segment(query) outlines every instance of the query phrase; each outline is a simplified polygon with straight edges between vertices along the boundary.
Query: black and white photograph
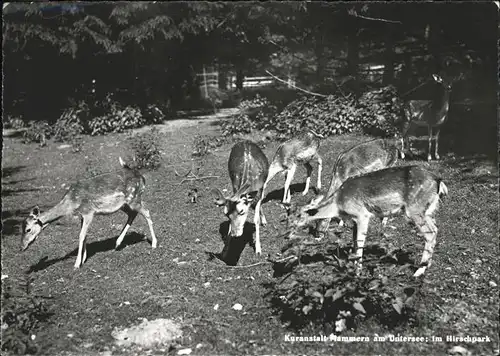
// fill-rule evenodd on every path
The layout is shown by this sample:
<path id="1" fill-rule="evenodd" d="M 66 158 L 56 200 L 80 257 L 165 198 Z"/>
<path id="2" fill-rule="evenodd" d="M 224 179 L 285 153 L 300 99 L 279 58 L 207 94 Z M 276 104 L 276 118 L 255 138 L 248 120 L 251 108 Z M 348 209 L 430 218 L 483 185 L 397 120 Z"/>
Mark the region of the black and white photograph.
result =
<path id="1" fill-rule="evenodd" d="M 498 114 L 500 1 L 333 2 L 323 1 L 258 2 L 157 1 L 51 1 L 3 2 L 1 245 L 1 355 L 69 356 L 200 355 L 499 355 L 499 143 Z"/>

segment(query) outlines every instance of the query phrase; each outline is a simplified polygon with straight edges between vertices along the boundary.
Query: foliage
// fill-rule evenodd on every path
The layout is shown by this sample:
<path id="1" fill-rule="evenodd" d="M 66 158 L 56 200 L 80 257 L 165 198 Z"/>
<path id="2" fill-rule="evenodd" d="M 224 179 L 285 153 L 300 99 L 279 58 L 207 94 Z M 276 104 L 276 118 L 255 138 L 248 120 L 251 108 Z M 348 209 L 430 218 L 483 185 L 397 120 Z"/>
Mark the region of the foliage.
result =
<path id="1" fill-rule="evenodd" d="M 47 321 L 53 313 L 49 309 L 45 301 L 46 297 L 35 295 L 32 294 L 30 286 L 31 280 L 29 279 L 23 281 L 7 279 L 2 281 L 2 351 L 9 351 L 18 354 L 32 354 L 40 352 L 40 348 L 36 341 L 36 331 L 41 328 L 41 324 Z"/>
<path id="2" fill-rule="evenodd" d="M 46 145 L 46 140 L 50 138 L 52 131 L 51 126 L 45 121 L 30 121 L 26 129 L 23 133 L 23 143 L 30 143 L 34 142 L 39 143 L 42 145 Z"/>
<path id="3" fill-rule="evenodd" d="M 319 323 L 339 333 L 348 328 L 355 328 L 358 322 L 374 317 L 383 324 L 390 326 L 409 320 L 413 313 L 412 305 L 416 288 L 408 284 L 412 273 L 405 253 L 401 249 L 389 250 L 383 246 L 373 245 L 365 247 L 362 272 L 357 277 L 355 262 L 349 258 L 348 250 L 340 247 L 331 241 L 321 242 L 312 241 L 305 239 L 294 239 L 283 249 L 285 262 L 274 265 L 275 275 L 288 274 L 282 283 L 276 284 L 273 294 L 274 303 L 281 311 L 292 327 L 301 328 L 309 324 Z"/>
<path id="4" fill-rule="evenodd" d="M 93 111 L 101 115 L 94 117 L 88 122 L 89 132 L 92 135 L 97 135 L 101 134 L 122 132 L 127 129 L 136 128 L 144 125 L 145 121 L 139 108 L 130 106 L 123 107 L 119 102 L 115 101 L 110 92 L 105 99 L 97 103 Z"/>
<path id="5" fill-rule="evenodd" d="M 274 129 L 273 124 L 277 111 L 276 106 L 272 104 L 266 99 L 257 94 L 253 99 L 241 101 L 238 107 L 240 113 L 233 120 L 223 121 L 221 125 L 223 135 L 227 136 L 235 134 L 249 133 L 254 129 Z"/>
<path id="6" fill-rule="evenodd" d="M 151 131 L 133 136 L 130 139 L 130 145 L 134 153 L 134 159 L 137 169 L 145 169 L 156 170 L 161 164 L 161 158 L 160 143 L 163 138 L 157 130 L 154 127 Z"/>
<path id="7" fill-rule="evenodd" d="M 4 128 L 9 129 L 20 129 L 25 127 L 25 123 L 22 117 L 13 115 L 6 115 L 6 117 L 3 121 L 3 124 Z"/>
<path id="8" fill-rule="evenodd" d="M 193 149 L 192 156 L 197 157 L 203 157 L 209 154 L 213 150 L 229 142 L 229 140 L 227 137 L 204 135 L 198 135 L 194 137 L 193 145 Z"/>
<path id="9" fill-rule="evenodd" d="M 261 100 L 256 100 L 257 103 L 263 106 L 255 119 L 241 115 L 233 123 L 229 123 L 222 129 L 225 134 L 237 133 L 239 131 L 248 131 L 252 129 L 273 129 L 281 136 L 286 137 L 292 136 L 305 129 L 313 129 L 318 133 L 325 136 L 337 135 L 354 132 L 363 132 L 376 133 L 380 135 L 394 135 L 396 128 L 395 124 L 401 116 L 401 103 L 393 86 L 383 88 L 365 92 L 357 102 L 352 96 L 339 96 L 331 95 L 325 98 L 314 96 L 303 96 L 286 106 L 279 115 L 274 115 L 274 108 Z"/>

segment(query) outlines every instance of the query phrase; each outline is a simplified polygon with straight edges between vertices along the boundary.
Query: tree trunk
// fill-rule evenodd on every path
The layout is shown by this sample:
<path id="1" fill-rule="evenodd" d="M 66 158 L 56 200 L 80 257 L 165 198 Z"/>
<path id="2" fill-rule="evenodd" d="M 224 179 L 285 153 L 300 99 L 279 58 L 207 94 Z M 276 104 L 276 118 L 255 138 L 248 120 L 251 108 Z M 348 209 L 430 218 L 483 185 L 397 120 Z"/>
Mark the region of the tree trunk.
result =
<path id="1" fill-rule="evenodd" d="M 238 90 L 242 90 L 243 89 L 244 73 L 242 68 L 240 67 L 238 67 L 236 73 L 236 86 Z"/>
<path id="2" fill-rule="evenodd" d="M 442 64 L 440 50 L 440 27 L 438 22 L 432 17 L 425 31 L 425 36 L 427 41 L 427 45 L 428 51 L 431 55 L 434 61 L 431 64 L 430 69 L 432 73 L 439 73 L 442 69 Z"/>
<path id="3" fill-rule="evenodd" d="M 384 62 L 383 85 L 387 86 L 388 85 L 393 84 L 394 78 L 394 34 L 392 30 L 393 29 L 389 29 L 385 42 L 385 51 L 384 55 L 385 59 Z"/>
<path id="4" fill-rule="evenodd" d="M 348 74 L 353 77 L 352 83 L 350 86 L 357 98 L 359 92 L 359 86 L 360 88 L 358 68 L 359 64 L 359 47 L 358 28 L 355 21 L 351 24 L 348 36 L 348 56 L 347 60 L 348 64 Z"/>
<path id="5" fill-rule="evenodd" d="M 324 34 L 321 34 L 323 35 L 317 37 L 315 42 L 315 49 L 314 47 L 315 53 L 317 66 L 316 67 L 316 79 L 318 84 L 320 85 L 324 84 L 325 80 L 325 70 L 326 66 L 325 49 L 323 39 L 324 41 Z"/>

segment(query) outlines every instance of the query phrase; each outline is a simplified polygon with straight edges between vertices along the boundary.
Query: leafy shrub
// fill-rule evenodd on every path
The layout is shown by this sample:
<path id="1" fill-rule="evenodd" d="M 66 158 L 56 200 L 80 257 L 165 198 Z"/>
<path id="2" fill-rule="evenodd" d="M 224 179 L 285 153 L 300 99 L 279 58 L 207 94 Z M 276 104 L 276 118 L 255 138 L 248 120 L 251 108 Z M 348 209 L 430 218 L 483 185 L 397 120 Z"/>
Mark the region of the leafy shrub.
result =
<path id="1" fill-rule="evenodd" d="M 392 136 L 396 131 L 396 124 L 402 116 L 402 101 L 398 99 L 396 89 L 392 86 L 368 91 L 357 100 L 352 96 L 339 96 L 331 95 L 327 97 L 309 96 L 303 96 L 290 103 L 276 116 L 277 107 L 259 96 L 252 100 L 241 102 L 240 106 L 241 114 L 232 121 L 224 122 L 222 126 L 223 134 L 247 133 L 254 129 L 275 130 L 282 138 L 291 136 L 306 129 L 313 129 L 324 137 L 354 132 L 366 132 L 384 136 Z"/>
<path id="2" fill-rule="evenodd" d="M 30 121 L 26 129 L 23 134 L 23 143 L 31 143 L 36 142 L 42 145 L 46 145 L 46 140 L 50 138 L 52 133 L 51 126 L 45 121 Z"/>
<path id="3" fill-rule="evenodd" d="M 342 248 L 330 241 L 320 243 L 307 239 L 294 239 L 283 249 L 285 258 L 289 259 L 274 266 L 275 275 L 289 273 L 283 282 L 276 285 L 273 291 L 273 301 L 293 328 L 301 328 L 311 324 L 324 325 L 328 332 L 340 333 L 349 328 L 355 328 L 359 322 L 372 317 L 388 327 L 408 321 L 412 318 L 414 311 L 412 307 L 416 290 L 414 286 L 404 287 L 412 278 L 407 253 L 401 250 L 389 250 L 382 246 L 370 245 L 365 247 L 362 273 L 357 277 L 354 261 L 350 260 L 347 248 Z"/>
<path id="4" fill-rule="evenodd" d="M 106 115 L 95 117 L 89 121 L 90 135 L 99 135 L 113 132 L 114 133 L 122 132 L 127 129 L 136 128 L 144 125 L 145 121 L 139 109 L 129 106 L 122 108 L 118 108 Z"/>
<path id="5" fill-rule="evenodd" d="M 227 136 L 235 134 L 249 133 L 255 129 L 265 129 L 274 128 L 272 125 L 277 112 L 276 106 L 272 105 L 268 100 L 257 95 L 252 100 L 242 100 L 238 107 L 240 112 L 233 120 L 228 120 L 221 123 L 223 136 Z"/>
<path id="6" fill-rule="evenodd" d="M 2 281 L 2 351 L 8 351 L 17 354 L 30 354 L 38 353 L 40 349 L 32 335 L 36 335 L 36 331 L 41 327 L 41 323 L 47 322 L 52 314 L 46 304 L 43 296 L 33 295 L 30 290 L 30 286 L 31 280 L 21 281 L 8 279 Z"/>
<path id="7" fill-rule="evenodd" d="M 134 159 L 137 169 L 149 169 L 156 170 L 161 164 L 161 157 L 160 144 L 162 137 L 156 129 L 153 129 L 149 132 L 137 135 L 130 138 L 130 145 L 134 153 Z"/>
<path id="8" fill-rule="evenodd" d="M 85 123 L 89 116 L 89 111 L 88 107 L 84 102 L 80 102 L 76 107 L 71 107 L 65 110 L 60 117 L 52 127 L 52 133 L 53 137 L 56 142 L 66 142 L 72 144 L 72 150 L 74 153 L 81 151 L 82 142 L 81 134 L 85 133 L 84 121 Z"/>
<path id="9" fill-rule="evenodd" d="M 197 157 L 203 157 L 209 154 L 211 150 L 212 150 L 221 146 L 231 141 L 226 137 L 203 135 L 198 135 L 194 137 L 193 145 L 193 149 L 192 156 Z"/>
<path id="10" fill-rule="evenodd" d="M 158 105 L 152 104 L 148 104 L 144 110 L 143 111 L 143 115 L 144 121 L 150 124 L 157 124 L 162 122 L 166 116 L 164 112 L 165 108 L 163 111 Z"/>
<path id="11" fill-rule="evenodd" d="M 25 127 L 25 123 L 21 116 L 19 116 L 7 115 L 5 119 L 3 121 L 4 128 L 9 129 L 18 129 L 23 128 Z"/>

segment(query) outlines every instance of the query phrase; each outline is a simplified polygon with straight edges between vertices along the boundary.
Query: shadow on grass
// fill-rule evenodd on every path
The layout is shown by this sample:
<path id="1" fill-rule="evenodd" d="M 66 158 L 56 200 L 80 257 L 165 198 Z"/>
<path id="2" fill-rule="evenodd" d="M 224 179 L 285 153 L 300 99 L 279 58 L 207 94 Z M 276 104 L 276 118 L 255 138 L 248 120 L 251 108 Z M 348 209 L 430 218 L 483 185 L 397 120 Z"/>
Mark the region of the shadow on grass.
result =
<path id="1" fill-rule="evenodd" d="M 247 244 L 254 248 L 253 235 L 255 231 L 255 227 L 253 223 L 245 222 L 243 233 L 241 236 L 231 238 L 227 236 L 229 228 L 229 221 L 225 221 L 220 224 L 219 231 L 221 239 L 224 243 L 223 250 L 219 253 L 206 252 L 210 257 L 210 259 L 216 258 L 231 266 L 236 266 L 241 256 L 241 255 Z"/>
<path id="2" fill-rule="evenodd" d="M 28 274 L 44 270 L 52 265 L 57 263 L 77 256 L 78 248 L 74 249 L 74 250 L 62 257 L 49 260 L 47 256 L 43 257 L 35 264 L 31 265 L 27 272 Z M 98 241 L 87 244 L 87 261 L 94 255 L 98 253 L 113 250 L 115 249 L 116 240 L 118 236 L 101 241 Z M 123 242 L 118 251 L 122 249 L 126 246 L 133 245 L 140 242 L 145 240 L 145 235 L 134 232 L 131 232 L 125 236 Z"/>
<path id="3" fill-rule="evenodd" d="M 284 188 L 276 190 L 267 193 L 262 202 L 262 204 L 263 204 L 269 201 L 274 200 L 281 202 L 283 198 L 284 192 Z M 295 183 L 290 186 L 290 192 L 292 195 L 296 193 L 302 193 L 305 187 L 305 183 Z M 310 188 L 313 192 L 317 193 L 317 191 L 316 187 L 312 187 Z"/>

